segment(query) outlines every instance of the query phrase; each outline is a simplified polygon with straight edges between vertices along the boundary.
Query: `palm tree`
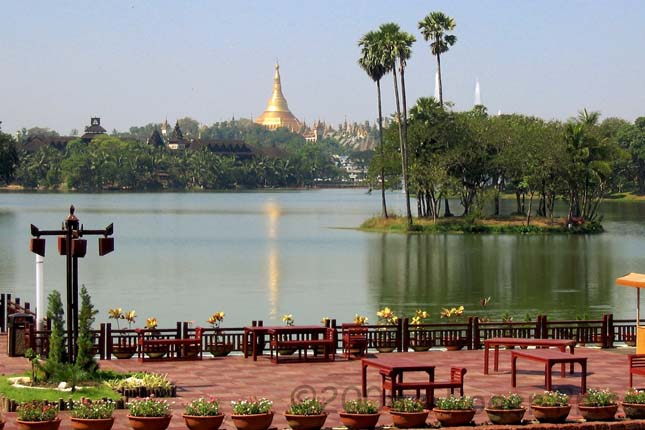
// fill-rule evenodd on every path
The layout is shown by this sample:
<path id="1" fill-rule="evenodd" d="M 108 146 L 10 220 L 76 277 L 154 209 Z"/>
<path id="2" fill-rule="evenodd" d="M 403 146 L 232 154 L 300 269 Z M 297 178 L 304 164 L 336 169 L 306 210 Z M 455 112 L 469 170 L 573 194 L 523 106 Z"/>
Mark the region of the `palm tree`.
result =
<path id="1" fill-rule="evenodd" d="M 410 206 L 410 200 L 408 180 L 407 129 L 407 123 L 405 81 L 405 69 L 407 62 L 411 55 L 411 46 L 416 41 L 415 37 L 408 33 L 401 31 L 399 25 L 394 23 L 387 23 L 380 26 L 379 29 L 383 38 L 383 61 L 386 66 L 392 70 L 394 79 L 394 85 L 398 125 L 402 164 L 403 184 L 406 200 L 406 211 L 408 228 L 412 225 L 412 216 Z M 396 69 L 397 60 L 401 77 L 401 92 L 403 104 L 403 117 L 401 114 L 401 110 Z"/>
<path id="2" fill-rule="evenodd" d="M 386 65 L 383 61 L 382 42 L 381 34 L 373 31 L 369 31 L 359 40 L 358 44 L 361 48 L 361 56 L 358 61 L 359 65 L 376 84 L 377 88 L 379 140 L 381 162 L 380 174 L 381 186 L 382 210 L 384 218 L 388 218 L 387 208 L 385 196 L 384 151 L 382 116 L 382 106 L 380 81 L 385 74 L 389 71 Z"/>
<path id="3" fill-rule="evenodd" d="M 432 54 L 436 56 L 437 61 L 439 86 L 439 101 L 441 106 L 443 106 L 442 80 L 441 69 L 441 55 L 449 50 L 449 47 L 455 44 L 457 40 L 456 36 L 445 34 L 446 32 L 454 29 L 456 25 L 455 20 L 441 12 L 430 12 L 423 20 L 418 23 L 418 27 L 426 41 L 430 41 Z"/>

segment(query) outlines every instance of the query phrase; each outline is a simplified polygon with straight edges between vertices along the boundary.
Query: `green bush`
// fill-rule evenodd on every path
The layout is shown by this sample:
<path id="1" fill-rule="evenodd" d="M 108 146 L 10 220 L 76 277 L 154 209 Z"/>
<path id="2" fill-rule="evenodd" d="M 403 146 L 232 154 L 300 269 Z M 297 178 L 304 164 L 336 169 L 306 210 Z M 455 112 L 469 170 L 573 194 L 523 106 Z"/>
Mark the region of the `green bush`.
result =
<path id="1" fill-rule="evenodd" d="M 312 399 L 305 398 L 301 400 L 291 403 L 288 410 L 286 412 L 287 414 L 298 415 L 320 415 L 324 412 L 325 404 L 314 398 Z"/>
<path id="2" fill-rule="evenodd" d="M 474 405 L 474 398 L 467 396 L 451 396 L 443 398 L 437 398 L 435 404 L 438 409 L 451 410 L 464 410 L 473 409 Z"/>
<path id="3" fill-rule="evenodd" d="M 637 390 L 633 388 L 632 388 L 627 392 L 625 394 L 623 400 L 624 403 L 645 404 L 645 391 L 643 390 Z"/>
<path id="4" fill-rule="evenodd" d="M 211 397 L 208 399 L 201 398 L 194 400 L 186 406 L 185 411 L 185 415 L 198 416 L 215 416 L 220 415 L 219 407 L 219 403 L 215 398 Z"/>
<path id="5" fill-rule="evenodd" d="M 417 399 L 413 398 L 409 398 L 405 397 L 407 398 L 402 398 L 393 400 L 390 410 L 398 412 L 422 412 L 425 406 L 423 402 Z"/>
<path id="6" fill-rule="evenodd" d="M 378 406 L 371 401 L 363 399 L 357 399 L 346 401 L 343 405 L 343 409 L 346 413 L 355 414 L 373 414 L 378 412 Z"/>
<path id="7" fill-rule="evenodd" d="M 506 395 L 494 395 L 490 398 L 488 407 L 492 409 L 518 409 L 522 407 L 523 398 L 519 394 L 515 393 L 509 393 Z"/>

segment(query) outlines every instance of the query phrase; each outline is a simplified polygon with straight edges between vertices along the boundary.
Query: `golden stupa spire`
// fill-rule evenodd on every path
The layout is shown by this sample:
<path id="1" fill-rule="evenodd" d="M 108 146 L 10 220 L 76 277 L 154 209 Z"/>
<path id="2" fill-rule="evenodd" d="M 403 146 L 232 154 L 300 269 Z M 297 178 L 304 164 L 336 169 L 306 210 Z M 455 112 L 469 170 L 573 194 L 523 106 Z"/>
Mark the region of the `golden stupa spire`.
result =
<path id="1" fill-rule="evenodd" d="M 273 88 L 273 92 L 268 102 L 267 107 L 263 114 L 255 120 L 255 123 L 260 124 L 272 129 L 283 127 L 289 128 L 293 131 L 297 131 L 300 127 L 300 123 L 290 111 L 285 97 L 282 92 L 281 81 L 279 69 L 279 64 L 276 58 Z"/>

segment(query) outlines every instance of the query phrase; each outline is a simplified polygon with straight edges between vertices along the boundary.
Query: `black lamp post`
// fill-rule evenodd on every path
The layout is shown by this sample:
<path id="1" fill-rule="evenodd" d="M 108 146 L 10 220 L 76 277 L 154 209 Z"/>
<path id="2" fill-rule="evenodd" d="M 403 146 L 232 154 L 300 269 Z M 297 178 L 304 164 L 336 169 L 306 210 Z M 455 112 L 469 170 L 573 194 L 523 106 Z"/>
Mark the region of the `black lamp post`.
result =
<path id="1" fill-rule="evenodd" d="M 38 255 L 45 256 L 45 239 L 40 239 L 40 236 L 58 236 L 58 250 L 61 255 L 66 255 L 67 301 L 67 326 L 68 358 L 71 363 L 75 362 L 78 331 L 78 258 L 85 257 L 87 246 L 86 240 L 82 236 L 93 235 L 103 235 L 99 240 L 99 256 L 104 255 L 114 250 L 114 239 L 110 237 L 113 233 L 113 227 L 112 223 L 102 230 L 85 230 L 77 218 L 74 214 L 75 208 L 71 205 L 69 215 L 62 224 L 61 230 L 42 230 L 31 224 L 31 235 L 36 238 L 30 240 L 30 250 Z"/>

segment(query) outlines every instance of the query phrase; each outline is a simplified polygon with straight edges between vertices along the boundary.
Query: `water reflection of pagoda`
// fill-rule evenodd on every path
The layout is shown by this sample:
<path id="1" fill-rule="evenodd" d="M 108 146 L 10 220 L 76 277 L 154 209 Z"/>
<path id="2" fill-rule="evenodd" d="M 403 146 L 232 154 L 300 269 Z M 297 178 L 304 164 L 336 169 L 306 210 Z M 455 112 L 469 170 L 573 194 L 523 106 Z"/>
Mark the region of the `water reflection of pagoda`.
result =
<path id="1" fill-rule="evenodd" d="M 266 109 L 254 122 L 270 129 L 276 129 L 282 127 L 288 128 L 293 132 L 300 132 L 302 125 L 298 119 L 293 115 L 289 109 L 287 102 L 282 92 L 280 75 L 278 63 L 276 61 L 273 88 L 273 92 Z"/>

